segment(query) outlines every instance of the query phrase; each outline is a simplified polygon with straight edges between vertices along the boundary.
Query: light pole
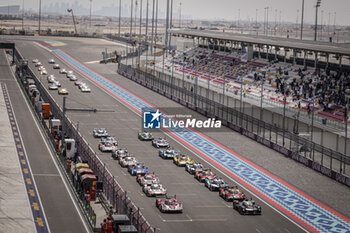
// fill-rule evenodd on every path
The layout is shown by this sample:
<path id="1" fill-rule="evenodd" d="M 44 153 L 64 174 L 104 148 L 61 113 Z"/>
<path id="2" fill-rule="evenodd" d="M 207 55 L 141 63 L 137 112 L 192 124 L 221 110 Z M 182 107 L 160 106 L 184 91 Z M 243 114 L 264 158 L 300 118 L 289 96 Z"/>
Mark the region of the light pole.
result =
<path id="1" fill-rule="evenodd" d="M 91 22 L 92 8 L 92 0 L 90 0 L 90 20 L 89 25 L 91 29 Z"/>
<path id="2" fill-rule="evenodd" d="M 318 21 L 317 23 L 318 19 L 318 8 L 320 7 L 321 1 L 322 0 L 317 0 L 316 7 L 315 5 L 316 10 L 315 21 L 315 32 L 314 39 L 316 42 L 317 38 L 317 33 Z"/>
<path id="3" fill-rule="evenodd" d="M 302 41 L 303 37 L 303 30 L 304 16 L 304 0 L 302 0 L 302 8 L 301 23 L 301 31 L 300 38 Z"/>
<path id="4" fill-rule="evenodd" d="M 121 4 L 121 0 L 119 0 L 119 20 L 118 33 L 119 39 L 121 37 L 120 33 L 122 32 L 120 32 L 121 26 L 121 6 L 122 8 Z"/>
<path id="5" fill-rule="evenodd" d="M 286 84 L 284 80 L 283 85 L 284 88 L 283 93 L 283 104 L 284 102 L 283 109 L 283 133 L 282 131 L 283 135 L 283 139 L 282 137 L 283 143 L 283 147 L 285 144 L 285 122 L 286 114 L 285 116 L 286 110 L 286 101 L 285 88 L 286 88 L 285 84 Z"/>
<path id="6" fill-rule="evenodd" d="M 39 18 L 38 33 L 40 37 L 41 23 L 41 0 L 39 0 Z"/>
<path id="7" fill-rule="evenodd" d="M 182 4 L 180 1 L 179 6 L 180 4 L 179 11 L 179 27 L 180 29 L 182 25 L 181 24 L 181 8 Z"/>
<path id="8" fill-rule="evenodd" d="M 22 30 L 24 34 L 24 0 L 22 2 Z"/>

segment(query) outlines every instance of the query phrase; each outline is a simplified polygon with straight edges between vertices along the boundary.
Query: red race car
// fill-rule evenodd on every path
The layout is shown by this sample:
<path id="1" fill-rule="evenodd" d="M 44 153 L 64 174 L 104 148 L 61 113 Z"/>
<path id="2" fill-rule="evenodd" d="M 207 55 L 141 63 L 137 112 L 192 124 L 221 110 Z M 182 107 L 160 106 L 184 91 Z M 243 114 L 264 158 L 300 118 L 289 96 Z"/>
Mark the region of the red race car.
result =
<path id="1" fill-rule="evenodd" d="M 241 201 L 245 199 L 245 194 L 239 190 L 237 186 L 233 187 L 229 187 L 221 188 L 219 190 L 219 196 L 223 198 L 226 201 Z"/>
<path id="2" fill-rule="evenodd" d="M 178 201 L 176 198 L 176 196 L 172 197 L 165 196 L 167 197 L 164 199 L 156 199 L 156 207 L 163 213 L 176 213 L 174 212 L 182 213 L 183 211 L 183 207 L 182 203 L 178 202 Z"/>
<path id="3" fill-rule="evenodd" d="M 206 178 L 213 179 L 217 177 L 214 173 L 209 170 L 204 170 L 206 171 L 196 172 L 194 177 L 201 182 L 205 182 L 204 181 Z"/>

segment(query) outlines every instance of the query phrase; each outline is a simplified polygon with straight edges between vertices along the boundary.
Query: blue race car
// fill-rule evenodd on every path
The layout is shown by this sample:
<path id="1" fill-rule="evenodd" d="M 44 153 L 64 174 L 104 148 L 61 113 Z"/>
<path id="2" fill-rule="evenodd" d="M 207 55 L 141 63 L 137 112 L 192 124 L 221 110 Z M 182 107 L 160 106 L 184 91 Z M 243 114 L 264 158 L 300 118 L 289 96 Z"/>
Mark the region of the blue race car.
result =
<path id="1" fill-rule="evenodd" d="M 144 164 L 136 164 L 128 168 L 128 172 L 133 176 L 140 175 L 144 175 L 148 173 L 149 172 L 148 168 L 143 165 Z"/>
<path id="2" fill-rule="evenodd" d="M 173 149 L 173 148 L 171 149 L 169 148 L 165 150 L 159 150 L 159 156 L 164 159 L 174 159 L 172 158 L 176 156 L 179 155 L 179 152 Z"/>
<path id="3" fill-rule="evenodd" d="M 103 128 L 98 128 L 100 129 L 94 129 L 93 132 L 93 136 L 96 138 L 107 137 L 109 136 L 107 130 Z"/>

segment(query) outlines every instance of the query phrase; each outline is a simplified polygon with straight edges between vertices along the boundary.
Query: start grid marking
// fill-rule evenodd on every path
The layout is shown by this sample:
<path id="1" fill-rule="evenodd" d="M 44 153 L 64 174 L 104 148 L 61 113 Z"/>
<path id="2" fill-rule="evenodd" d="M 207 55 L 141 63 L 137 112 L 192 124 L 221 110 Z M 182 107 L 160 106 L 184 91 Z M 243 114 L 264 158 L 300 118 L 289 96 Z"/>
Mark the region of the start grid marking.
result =
<path id="1" fill-rule="evenodd" d="M 28 162 L 27 157 L 23 148 L 23 144 L 18 129 L 17 123 L 15 119 L 10 100 L 8 95 L 6 85 L 1 83 L 4 98 L 7 109 L 8 116 L 11 124 L 11 128 L 16 146 L 18 158 L 20 163 L 21 168 L 25 186 L 27 191 L 28 199 L 30 203 L 32 213 L 35 224 L 36 230 L 39 233 L 49 233 L 49 230 L 45 220 L 45 217 L 43 212 L 41 203 L 39 199 L 37 190 L 35 186 L 31 170 L 29 166 L 28 167 Z"/>
<path id="2" fill-rule="evenodd" d="M 185 144 L 192 148 L 202 156 L 210 159 L 213 163 L 218 165 L 223 168 L 228 175 L 241 181 L 256 193 L 275 207 L 310 231 L 323 232 L 333 232 L 350 233 L 350 220 L 286 183 L 282 181 L 233 152 L 203 135 L 185 128 L 183 131 L 169 132 Z M 71 67 L 115 97 L 128 105 L 138 113 L 141 114 L 141 109 L 147 107 L 155 107 L 102 76 L 88 68 L 60 49 L 52 51 L 55 55 Z"/>

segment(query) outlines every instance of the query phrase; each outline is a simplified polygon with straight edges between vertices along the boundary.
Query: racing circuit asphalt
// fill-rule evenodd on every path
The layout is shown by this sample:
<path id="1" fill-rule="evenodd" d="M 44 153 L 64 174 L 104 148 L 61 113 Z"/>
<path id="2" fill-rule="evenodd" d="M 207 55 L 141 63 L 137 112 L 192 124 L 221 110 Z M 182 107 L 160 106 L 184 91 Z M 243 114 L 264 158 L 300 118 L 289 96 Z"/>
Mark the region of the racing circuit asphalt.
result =
<path id="1" fill-rule="evenodd" d="M 69 232 L 74 233 L 79 233 L 86 232 L 86 230 L 71 199 L 56 167 L 50 155 L 49 149 L 46 146 L 44 140 L 41 135 L 40 130 L 36 127 L 34 118 L 32 116 L 24 98 L 21 94 L 21 91 L 7 63 L 4 51 L 0 49 L 0 81 L 6 84 L 19 129 L 20 129 L 21 135 L 30 164 L 33 175 L 41 200 L 42 204 L 50 230 L 53 233 Z M 1 232 L 7 229 L 0 229 Z"/>
<path id="2" fill-rule="evenodd" d="M 29 59 L 38 58 L 48 68 L 48 72 L 54 74 L 69 91 L 67 107 L 95 107 L 99 109 L 114 109 L 114 113 L 100 112 L 91 114 L 81 113 L 67 113 L 73 123 L 79 121 L 80 130 L 87 140 L 98 152 L 100 157 L 130 196 L 137 206 L 141 207 L 141 211 L 152 226 L 159 228 L 161 232 L 228 232 L 235 228 L 239 232 L 301 232 L 302 230 L 284 217 L 260 201 L 256 200 L 262 206 L 263 212 L 262 216 L 241 216 L 233 210 L 231 204 L 224 202 L 217 194 L 209 191 L 181 168 L 176 167 L 171 161 L 165 161 L 158 157 L 157 150 L 153 148 L 149 142 L 138 142 L 136 133 L 140 130 L 141 118 L 100 89 L 90 83 L 92 94 L 82 93 L 64 75 L 60 75 L 47 64 L 48 59 L 54 56 L 30 42 L 15 42 L 23 55 Z M 346 205 L 349 201 L 348 195 L 343 195 L 350 190 L 345 187 L 295 162 L 285 158 L 279 154 L 240 135 L 233 132 L 222 134 L 208 133 L 209 136 L 262 167 L 326 204 L 348 216 Z M 97 149 L 98 140 L 92 137 L 91 132 L 94 127 L 106 127 L 110 133 L 118 138 L 120 146 L 124 146 L 141 161 L 159 176 L 161 182 L 168 190 L 168 194 L 176 194 L 179 200 L 183 202 L 185 210 L 183 215 L 162 215 L 154 206 L 155 199 L 145 197 L 135 180 L 111 158 L 109 153 L 100 154 Z M 148 101 L 157 106 L 179 107 L 179 105 L 135 83 L 115 74 L 116 65 L 85 64 L 101 74 Z M 61 48 L 83 62 L 93 61 L 101 58 L 101 48 L 106 47 L 101 45 L 102 41 L 90 40 L 82 44 L 75 40 L 64 40 L 68 45 Z M 200 160 L 172 139 L 168 138 L 173 147 L 191 155 L 196 160 Z M 58 96 L 56 91 L 50 91 L 58 103 L 62 105 L 62 98 Z M 326 191 L 333 190 L 333 195 Z M 42 81 L 47 83 L 46 76 Z M 248 197 L 252 195 L 245 191 Z M 64 67 L 63 62 L 58 62 Z M 334 199 L 334 193 L 338 198 Z M 231 180 L 229 183 L 234 184 Z"/>

